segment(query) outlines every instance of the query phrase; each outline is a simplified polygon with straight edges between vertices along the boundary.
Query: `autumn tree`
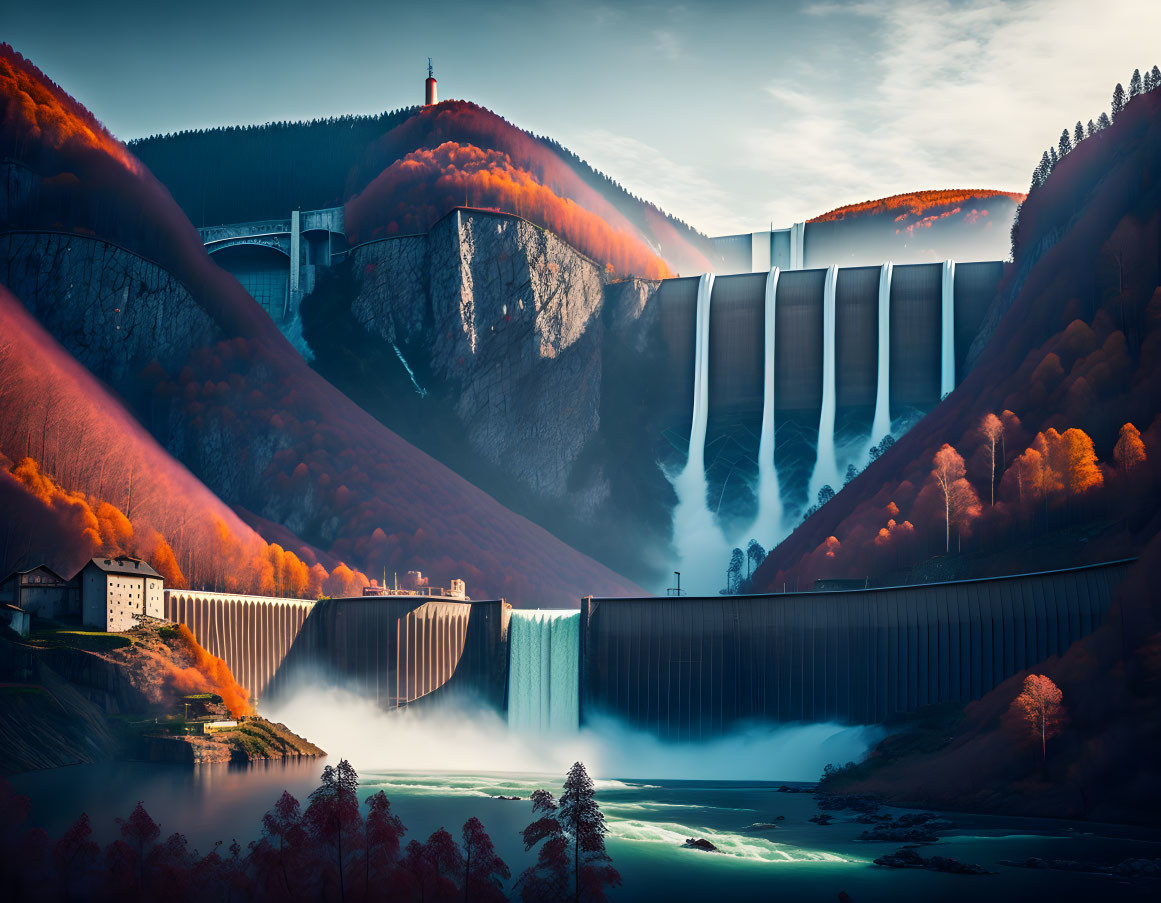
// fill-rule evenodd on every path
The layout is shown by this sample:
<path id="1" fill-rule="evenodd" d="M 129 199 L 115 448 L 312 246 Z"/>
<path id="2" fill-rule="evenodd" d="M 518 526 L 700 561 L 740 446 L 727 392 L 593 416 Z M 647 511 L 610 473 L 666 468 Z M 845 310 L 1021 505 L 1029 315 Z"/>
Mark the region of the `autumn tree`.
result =
<path id="1" fill-rule="evenodd" d="M 994 506 L 995 498 L 996 449 L 1004 434 L 1004 426 L 1000 418 L 989 412 L 982 420 L 980 426 L 980 432 L 989 447 L 991 466 L 991 473 L 989 486 L 990 490 L 990 504 Z"/>
<path id="2" fill-rule="evenodd" d="M 559 819 L 559 808 L 551 793 L 546 790 L 538 789 L 531 794 L 532 810 L 537 819 L 523 829 L 522 834 L 525 850 L 530 850 L 539 845 L 536 862 L 522 873 L 517 882 L 523 903 L 536 903 L 559 900 L 567 898 L 569 872 L 568 841 Z"/>
<path id="3" fill-rule="evenodd" d="M 1127 422 L 1121 427 L 1117 441 L 1114 448 L 1114 459 L 1118 467 L 1123 473 L 1127 473 L 1146 460 L 1146 450 L 1139 430 L 1131 422 Z"/>
<path id="4" fill-rule="evenodd" d="M 936 453 L 933 459 L 934 468 L 931 474 L 941 494 L 944 503 L 945 525 L 945 552 L 950 552 L 950 527 L 954 522 L 962 531 L 970 522 L 971 518 L 978 516 L 981 510 L 978 497 L 974 489 L 966 479 L 966 470 L 963 459 L 951 445 L 945 443 Z"/>
<path id="5" fill-rule="evenodd" d="M 401 842 L 405 829 L 401 820 L 391 812 L 389 800 L 381 789 L 366 800 L 368 812 L 364 822 L 363 852 L 364 862 L 364 899 L 371 899 L 371 886 L 386 880 L 399 855 Z"/>
<path id="6" fill-rule="evenodd" d="M 496 853 L 493 843 L 478 818 L 472 817 L 463 826 L 462 833 L 464 856 L 464 900 L 468 903 L 503 903 L 506 899 L 502 882 L 510 877 L 510 868 Z"/>
<path id="7" fill-rule="evenodd" d="M 331 856 L 324 860 L 324 873 L 329 880 L 337 882 L 340 900 L 346 900 L 346 864 L 350 854 L 361 842 L 361 820 L 357 794 L 358 776 L 349 762 L 343 758 L 337 767 L 326 766 L 322 774 L 322 783 L 311 795 L 304 821 L 313 840 L 321 849 L 330 851 Z"/>
<path id="8" fill-rule="evenodd" d="M 1066 711 L 1062 703 L 1062 692 L 1051 679 L 1043 675 L 1029 674 L 1024 681 L 1022 691 L 1014 700 L 1011 706 L 1022 718 L 1031 734 L 1041 740 L 1043 761 L 1046 756 L 1046 741 L 1061 732 L 1066 719 Z"/>

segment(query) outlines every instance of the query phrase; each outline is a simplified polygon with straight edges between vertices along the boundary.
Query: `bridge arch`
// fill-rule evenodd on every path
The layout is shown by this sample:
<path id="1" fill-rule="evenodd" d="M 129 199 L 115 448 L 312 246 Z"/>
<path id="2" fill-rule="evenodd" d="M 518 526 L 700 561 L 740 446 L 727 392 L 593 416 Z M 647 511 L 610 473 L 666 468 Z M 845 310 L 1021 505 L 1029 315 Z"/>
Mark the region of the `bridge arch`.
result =
<path id="1" fill-rule="evenodd" d="M 286 317 L 290 301 L 290 268 L 289 251 L 282 240 L 259 237 L 240 237 L 220 241 L 207 246 L 207 251 L 213 256 L 214 262 L 234 275 L 250 295 L 277 321 Z"/>

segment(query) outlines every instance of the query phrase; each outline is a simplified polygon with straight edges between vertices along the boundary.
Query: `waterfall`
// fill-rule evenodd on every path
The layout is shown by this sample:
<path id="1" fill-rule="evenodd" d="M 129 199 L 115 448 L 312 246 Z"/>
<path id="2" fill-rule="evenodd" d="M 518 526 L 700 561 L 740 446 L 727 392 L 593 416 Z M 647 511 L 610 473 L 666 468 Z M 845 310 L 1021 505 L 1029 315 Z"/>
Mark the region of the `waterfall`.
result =
<path id="1" fill-rule="evenodd" d="M 714 274 L 702 274 L 699 282 L 696 309 L 694 383 L 692 421 L 686 471 L 693 470 L 700 473 L 704 484 L 704 452 L 708 415 L 708 388 L 710 312 Z"/>
<path id="2" fill-rule="evenodd" d="M 954 390 L 956 379 L 955 372 L 954 323 L 955 305 L 954 300 L 955 262 L 949 259 L 944 262 L 942 276 L 941 341 L 941 378 L 940 397 L 945 397 Z"/>
<path id="3" fill-rule="evenodd" d="M 752 532 L 766 543 L 771 544 L 782 537 L 782 512 L 781 493 L 775 461 L 775 425 L 776 295 L 780 270 L 776 267 L 769 271 L 765 291 L 764 326 L 764 382 L 763 407 L 758 466 L 758 512 Z"/>
<path id="4" fill-rule="evenodd" d="M 810 481 L 808 503 L 813 503 L 823 485 L 829 485 L 837 492 L 842 485 L 838 470 L 834 438 L 836 406 L 836 372 L 835 349 L 836 304 L 835 299 L 838 269 L 837 265 L 831 265 L 827 271 L 824 288 L 823 311 L 823 389 L 815 467 Z"/>
<path id="5" fill-rule="evenodd" d="M 880 275 L 878 299 L 878 351 L 876 401 L 870 443 L 872 447 L 879 444 L 891 431 L 890 402 L 890 298 L 892 272 L 892 262 L 886 262 L 882 267 Z"/>
<path id="6" fill-rule="evenodd" d="M 509 663 L 508 702 L 508 725 L 513 729 L 536 733 L 561 733 L 577 731 L 579 724 L 579 661 L 580 615 L 579 611 L 513 610 L 510 617 L 508 632 Z"/>
<path id="7" fill-rule="evenodd" d="M 684 467 L 671 481 L 678 500 L 673 515 L 674 545 L 681 572 L 691 592 L 712 594 L 719 588 L 724 561 L 728 561 L 730 547 L 714 521 L 714 514 L 707 506 L 707 485 L 704 454 L 708 416 L 709 350 L 711 302 L 714 274 L 704 274 L 699 281 L 696 314 L 693 414 L 687 460 Z"/>

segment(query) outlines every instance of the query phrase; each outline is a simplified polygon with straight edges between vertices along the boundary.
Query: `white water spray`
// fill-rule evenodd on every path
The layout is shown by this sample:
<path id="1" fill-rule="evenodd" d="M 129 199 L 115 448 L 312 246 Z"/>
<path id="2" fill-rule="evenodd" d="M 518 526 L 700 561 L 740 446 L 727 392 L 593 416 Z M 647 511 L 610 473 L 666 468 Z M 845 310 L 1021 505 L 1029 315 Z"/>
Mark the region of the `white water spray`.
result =
<path id="1" fill-rule="evenodd" d="M 823 311 L 823 389 L 815 467 L 809 485 L 809 501 L 813 500 L 824 485 L 829 485 L 837 492 L 842 484 L 839 474 L 834 439 L 836 407 L 836 353 L 835 346 L 837 265 L 831 265 L 827 271 L 824 288 Z"/>
<path id="2" fill-rule="evenodd" d="M 684 468 L 672 481 L 678 501 L 673 516 L 674 542 L 684 582 L 691 592 L 708 595 L 714 594 L 721 584 L 722 576 L 731 549 L 714 520 L 713 512 L 707 507 L 707 483 L 705 471 L 705 444 L 708 418 L 709 350 L 711 303 L 714 274 L 704 274 L 699 281 L 696 313 L 693 412 L 687 461 Z"/>
<path id="3" fill-rule="evenodd" d="M 942 276 L 941 335 L 941 383 L 940 394 L 941 398 L 951 393 L 955 387 L 954 330 L 954 321 L 955 307 L 954 300 L 955 262 L 949 259 L 944 262 Z"/>
<path id="4" fill-rule="evenodd" d="M 888 262 L 881 267 L 878 296 L 878 352 L 876 398 L 876 403 L 870 441 L 870 446 L 878 445 L 891 431 L 890 402 L 890 296 L 893 264 Z"/>
<path id="5" fill-rule="evenodd" d="M 572 610 L 516 610 L 511 613 L 508 636 L 509 650 L 508 720 L 510 729 L 540 734 L 547 733 L 565 734 L 577 731 L 579 723 L 579 636 L 580 612 Z"/>
<path id="6" fill-rule="evenodd" d="M 765 292 L 764 325 L 764 379 L 763 410 L 758 463 L 758 512 L 751 532 L 770 548 L 784 537 L 781 491 L 775 461 L 775 424 L 776 296 L 780 270 L 776 267 L 769 271 Z"/>

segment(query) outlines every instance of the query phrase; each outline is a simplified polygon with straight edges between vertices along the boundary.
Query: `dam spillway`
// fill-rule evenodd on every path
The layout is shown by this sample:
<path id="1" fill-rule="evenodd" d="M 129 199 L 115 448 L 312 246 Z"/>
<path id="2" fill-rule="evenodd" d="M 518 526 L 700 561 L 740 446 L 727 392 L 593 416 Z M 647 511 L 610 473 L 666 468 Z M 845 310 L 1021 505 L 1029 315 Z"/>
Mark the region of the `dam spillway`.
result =
<path id="1" fill-rule="evenodd" d="M 510 729 L 533 734 L 569 731 L 607 717 L 666 739 L 702 741 L 753 723 L 835 722 L 870 725 L 928 705 L 975 700 L 1014 674 L 1063 651 L 1099 626 L 1132 561 L 1121 561 L 1051 572 L 923 585 L 788 594 L 581 600 L 580 611 L 512 611 L 501 600 L 465 603 L 406 597 L 336 599 L 285 607 L 281 621 L 262 621 L 277 605 L 258 610 L 245 598 L 212 593 L 172 610 L 215 654 L 224 655 L 244 686 L 274 668 L 265 696 L 276 700 L 304 688 L 339 688 L 383 707 L 455 705 L 460 712 L 505 711 Z M 277 660 L 281 642 L 276 623 L 296 632 L 289 649 Z"/>
<path id="2" fill-rule="evenodd" d="M 787 270 L 663 280 L 657 291 L 656 349 L 649 354 L 661 383 L 650 390 L 652 439 L 679 501 L 673 516 L 677 562 L 695 592 L 718 590 L 730 549 L 756 537 L 765 545 L 781 539 L 827 486 L 835 492 L 869 460 L 870 449 L 889 435 L 897 438 L 935 406 L 966 373 L 968 354 L 992 304 L 1004 268 L 1001 262 L 940 263 Z M 700 508 L 692 504 L 701 493 L 705 498 Z"/>
<path id="3" fill-rule="evenodd" d="M 580 613 L 574 610 L 552 611 L 512 611 L 508 633 L 508 680 L 507 713 L 509 727 L 514 730 L 533 733 L 566 733 L 576 731 L 579 725 L 579 635 Z"/>

